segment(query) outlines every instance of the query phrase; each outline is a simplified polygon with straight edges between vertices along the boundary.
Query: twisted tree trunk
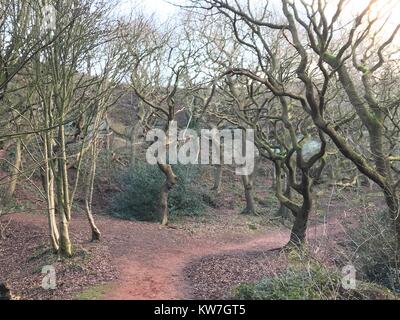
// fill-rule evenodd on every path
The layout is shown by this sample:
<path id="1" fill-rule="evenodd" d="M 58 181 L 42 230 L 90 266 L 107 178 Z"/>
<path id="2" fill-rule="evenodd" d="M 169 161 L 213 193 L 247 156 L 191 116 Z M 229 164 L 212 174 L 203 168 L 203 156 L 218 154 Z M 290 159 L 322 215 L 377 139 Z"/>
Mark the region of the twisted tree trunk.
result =
<path id="1" fill-rule="evenodd" d="M 289 244 L 294 245 L 298 247 L 305 243 L 306 238 L 306 234 L 309 217 L 311 211 L 313 206 L 313 201 L 311 191 L 312 184 L 312 180 L 309 176 L 308 170 L 302 170 L 301 193 L 303 199 L 303 203 L 301 207 L 295 213 L 295 219 L 294 224 L 292 228 L 291 233 Z"/>
<path id="2" fill-rule="evenodd" d="M 246 206 L 246 208 L 241 212 L 244 214 L 255 214 L 256 212 L 254 200 L 253 191 L 253 179 L 252 175 L 244 175 L 243 177 L 242 175 L 242 180 L 245 192 Z"/>
<path id="3" fill-rule="evenodd" d="M 169 193 L 172 189 L 177 183 L 177 177 L 174 173 L 172 169 L 171 165 L 161 164 L 159 163 L 158 165 L 160 169 L 163 173 L 165 175 L 166 179 L 161 189 L 160 196 L 160 206 L 161 220 L 161 224 L 165 226 L 168 225 L 168 217 L 169 213 L 168 206 L 168 197 Z"/>

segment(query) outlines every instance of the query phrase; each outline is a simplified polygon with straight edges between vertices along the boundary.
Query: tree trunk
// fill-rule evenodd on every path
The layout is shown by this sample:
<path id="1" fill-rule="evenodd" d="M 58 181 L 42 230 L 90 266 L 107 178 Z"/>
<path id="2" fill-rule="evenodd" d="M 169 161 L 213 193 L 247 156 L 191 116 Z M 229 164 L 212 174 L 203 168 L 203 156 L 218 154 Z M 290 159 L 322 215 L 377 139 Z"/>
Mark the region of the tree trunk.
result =
<path id="1" fill-rule="evenodd" d="M 289 245 L 293 245 L 297 247 L 301 247 L 305 242 L 306 238 L 306 234 L 309 216 L 309 215 L 311 208 L 303 207 L 296 215 L 294 224 L 293 225 L 290 238 Z"/>
<path id="2" fill-rule="evenodd" d="M 95 223 L 94 218 L 92 212 L 92 203 L 93 197 L 94 181 L 96 172 L 97 156 L 97 152 L 96 141 L 94 141 L 92 147 L 91 159 L 91 163 L 89 175 L 87 184 L 85 200 L 85 205 L 86 213 L 88 220 L 92 233 L 92 241 L 99 241 L 101 237 L 101 234 Z"/>
<path id="3" fill-rule="evenodd" d="M 320 161 L 320 165 L 316 168 L 313 170 L 312 175 L 313 181 L 313 185 L 316 185 L 323 184 L 322 174 L 326 166 L 326 161 L 324 157 L 322 157 Z"/>
<path id="4" fill-rule="evenodd" d="M 223 168 L 221 164 L 215 166 L 214 179 L 214 185 L 212 189 L 214 192 L 215 190 L 218 195 L 221 191 L 221 186 L 222 178 Z"/>
<path id="5" fill-rule="evenodd" d="M 278 212 L 278 216 L 283 218 L 286 219 L 290 219 L 291 216 L 290 211 L 286 206 L 281 203 Z M 291 183 L 287 180 L 290 178 L 286 177 L 285 182 L 285 190 L 284 195 L 289 199 L 293 198 L 292 197 L 292 192 L 290 184 Z"/>
<path id="6" fill-rule="evenodd" d="M 169 193 L 174 186 L 175 186 L 177 182 L 177 178 L 172 169 L 171 165 L 162 164 L 158 164 L 158 165 L 160 169 L 164 174 L 166 178 L 166 179 L 161 189 L 160 196 L 160 204 L 161 220 L 161 224 L 165 226 L 168 225 L 168 197 Z"/>
<path id="7" fill-rule="evenodd" d="M 296 212 L 294 225 L 293 226 L 289 243 L 289 245 L 294 245 L 300 248 L 305 242 L 306 238 L 306 234 L 309 217 L 311 211 L 313 206 L 312 192 L 311 190 L 313 181 L 309 175 L 309 169 L 302 169 L 301 188 L 301 192 L 303 199 L 303 204 L 300 209 Z"/>
<path id="8" fill-rule="evenodd" d="M 272 179 L 271 188 L 274 189 L 276 188 L 276 184 L 277 178 L 276 170 L 275 166 L 274 166 L 271 171 L 271 177 Z"/>
<path id="9" fill-rule="evenodd" d="M 253 192 L 253 180 L 252 176 L 250 176 L 244 175 L 243 177 L 242 175 L 242 180 L 244 188 L 245 194 L 246 204 L 246 208 L 241 212 L 244 214 L 255 214 L 256 210 L 255 209 L 254 199 Z"/>
<path id="10" fill-rule="evenodd" d="M 49 175 L 48 180 L 47 191 L 46 189 L 47 194 L 48 202 L 47 200 L 48 208 L 48 218 L 50 238 L 52 247 L 54 253 L 57 253 L 59 250 L 59 243 L 60 239 L 59 232 L 57 226 L 55 213 L 56 209 L 55 210 L 56 206 L 54 190 L 54 178 L 53 174 L 50 169 L 47 174 Z"/>
<path id="11" fill-rule="evenodd" d="M 49 166 L 46 157 L 46 166 L 44 170 L 43 179 L 43 187 L 46 193 L 47 201 L 47 205 L 48 219 L 50 240 L 52 248 L 54 253 L 58 253 L 59 249 L 59 234 L 56 221 L 56 214 L 55 216 L 56 209 L 56 205 L 54 189 L 54 175 L 51 168 Z"/>
<path id="12" fill-rule="evenodd" d="M 60 238 L 58 229 L 56 221 L 56 207 L 55 190 L 54 192 L 55 185 L 54 170 L 53 149 L 53 142 L 52 133 L 49 131 L 44 133 L 44 160 L 45 164 L 42 173 L 42 180 L 43 188 L 46 194 L 47 200 L 47 209 L 49 229 L 50 241 L 52 248 L 54 253 L 58 253 L 60 248 Z M 49 126 L 49 121 L 48 116 L 46 111 L 45 120 L 46 126 Z"/>
<path id="13" fill-rule="evenodd" d="M 65 256 L 70 257 L 72 256 L 72 248 L 69 236 L 69 222 L 65 210 L 64 198 L 63 189 L 62 178 L 59 171 L 56 181 L 57 179 L 57 212 L 60 217 L 60 246 L 59 253 Z M 60 169 L 60 164 L 59 167 Z"/>
<path id="14" fill-rule="evenodd" d="M 64 213 L 62 212 L 61 211 L 60 231 L 60 254 L 67 257 L 71 257 L 72 255 L 72 247 L 71 242 L 69 236 L 69 223 Z"/>
<path id="15" fill-rule="evenodd" d="M 400 201 L 399 197 L 396 193 L 395 191 L 389 190 L 384 190 L 384 194 L 386 203 L 389 209 L 389 213 L 391 218 L 394 222 L 394 228 L 396 233 L 398 246 L 398 250 L 400 251 Z"/>
<path id="16" fill-rule="evenodd" d="M 221 191 L 222 177 L 223 171 L 224 151 L 223 143 L 222 145 L 220 142 L 221 141 L 213 140 L 215 144 L 219 150 L 220 154 L 220 163 L 215 165 L 214 178 L 214 185 L 212 189 L 214 192 L 215 190 L 218 195 Z"/>
<path id="17" fill-rule="evenodd" d="M 68 175 L 67 160 L 66 146 L 65 133 L 65 129 L 63 124 L 59 128 L 59 144 L 61 147 L 61 154 L 59 158 L 58 158 L 60 166 L 59 167 L 59 175 L 61 175 L 62 181 L 63 196 L 64 210 L 68 224 L 71 219 L 71 203 L 69 187 Z"/>
<path id="18" fill-rule="evenodd" d="M 11 172 L 11 177 L 9 187 L 7 191 L 6 199 L 11 200 L 14 195 L 17 186 L 18 176 L 20 172 L 22 159 L 22 149 L 21 144 L 22 144 L 20 139 L 16 139 L 15 151 L 15 155 L 14 164 L 12 165 Z"/>
<path id="19" fill-rule="evenodd" d="M 138 153 L 139 143 L 141 135 L 143 135 L 142 123 L 140 121 L 135 124 L 131 130 L 130 141 L 131 145 L 131 149 L 130 164 L 133 168 L 138 157 Z"/>

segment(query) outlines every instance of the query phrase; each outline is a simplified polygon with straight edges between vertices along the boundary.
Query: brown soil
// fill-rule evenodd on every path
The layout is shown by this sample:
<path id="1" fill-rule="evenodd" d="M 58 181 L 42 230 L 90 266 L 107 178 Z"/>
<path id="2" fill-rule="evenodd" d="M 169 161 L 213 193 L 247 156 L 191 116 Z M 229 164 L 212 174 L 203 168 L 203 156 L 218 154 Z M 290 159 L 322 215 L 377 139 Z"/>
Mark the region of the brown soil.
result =
<path id="1" fill-rule="evenodd" d="M 207 272 L 206 265 L 213 265 L 202 259 L 237 256 L 233 274 L 240 275 L 236 281 L 251 280 L 264 275 L 268 265 L 266 257 L 272 255 L 268 251 L 282 247 L 289 240 L 289 231 L 285 228 L 267 228 L 267 230 L 244 233 L 234 229 L 203 229 L 199 232 L 189 232 L 183 223 L 175 227 L 162 227 L 156 224 L 124 221 L 102 216 L 97 216 L 97 223 L 103 234 L 102 243 L 89 243 L 90 235 L 86 220 L 83 216 L 76 216 L 72 218 L 71 232 L 77 253 L 73 259 L 65 261 L 57 261 L 43 248 L 47 248 L 47 222 L 45 216 L 28 214 L 13 214 L 2 218 L 3 222 L 11 220 L 6 232 L 6 240 L 0 240 L 0 273 L 16 294 L 25 299 L 74 299 L 81 290 L 103 283 L 108 283 L 105 294 L 95 298 L 108 299 L 179 299 L 202 298 L 222 298 L 223 290 L 229 288 L 232 276 L 216 281 L 214 288 L 195 288 L 202 285 L 197 275 Z M 56 267 L 58 290 L 48 291 L 41 288 L 42 275 L 39 268 L 44 264 L 49 264 L 48 259 Z M 332 221 L 328 224 L 309 228 L 309 238 L 327 237 L 340 231 L 336 221 Z M 255 264 L 250 268 L 242 269 L 243 263 L 256 257 L 264 267 L 260 268 Z M 189 267 L 203 260 L 203 267 L 193 274 L 196 269 Z M 214 279 L 215 271 L 210 268 L 210 279 Z M 220 286 L 221 280 L 229 283 Z M 255 257 L 250 252 L 258 252 Z"/>

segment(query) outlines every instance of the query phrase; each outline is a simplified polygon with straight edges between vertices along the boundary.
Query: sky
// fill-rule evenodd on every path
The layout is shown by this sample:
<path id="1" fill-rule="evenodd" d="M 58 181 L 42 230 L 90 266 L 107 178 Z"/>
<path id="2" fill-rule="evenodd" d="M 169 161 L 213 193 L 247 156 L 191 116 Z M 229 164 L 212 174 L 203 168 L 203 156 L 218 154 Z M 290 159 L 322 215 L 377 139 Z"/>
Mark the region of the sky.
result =
<path id="1" fill-rule="evenodd" d="M 115 9 L 117 14 L 122 15 L 128 14 L 132 9 L 136 8 L 140 8 L 145 13 L 150 15 L 154 13 L 158 19 L 162 21 L 166 20 L 178 10 L 176 7 L 171 4 L 169 4 L 175 0 L 121 0 L 121 5 Z"/>
<path id="2" fill-rule="evenodd" d="M 180 10 L 171 3 L 182 3 L 182 0 L 120 0 L 121 4 L 115 9 L 115 13 L 122 16 L 130 13 L 132 9 L 138 9 L 138 8 L 148 15 L 154 14 L 157 20 L 162 23 L 166 21 L 175 13 Z M 377 0 L 370 13 L 372 19 L 377 15 L 381 16 L 383 22 L 385 17 L 390 13 L 392 14 L 391 18 L 386 22 L 386 25 L 383 29 L 384 33 L 389 34 L 393 31 L 394 26 L 398 24 L 398 17 L 400 17 L 400 0 Z M 350 0 L 350 2 L 344 11 L 341 17 L 345 18 L 346 23 L 353 21 L 354 15 L 366 8 L 370 0 Z M 338 0 L 328 0 L 328 16 L 333 15 L 336 9 L 336 4 Z M 271 8 L 279 8 L 278 11 L 280 11 L 281 4 L 280 0 L 268 0 L 272 5 Z M 249 2 L 257 5 L 266 2 L 267 0 L 251 0 Z M 400 42 L 399 35 L 395 41 L 396 43 Z M 304 0 L 310 4 L 313 0 Z M 293 0 L 298 3 L 300 4 L 300 0 Z M 248 0 L 242 0 L 246 3 Z"/>
<path id="3" fill-rule="evenodd" d="M 174 14 L 178 9 L 170 3 L 177 3 L 179 0 L 120 0 L 122 3 L 115 11 L 122 15 L 127 14 L 130 10 L 137 7 L 142 8 L 144 12 L 150 14 L 154 13 L 163 20 Z M 383 13 L 387 13 L 391 11 L 396 18 L 398 18 L 400 14 L 400 0 L 377 0 L 377 2 L 373 7 L 372 14 L 376 14 L 378 12 Z M 346 10 L 348 14 L 359 12 L 366 7 L 370 0 L 351 0 L 349 5 Z M 280 7 L 280 0 L 269 0 L 269 2 L 278 7 Z M 332 4 L 331 10 L 336 9 L 335 4 L 337 0 L 330 0 L 328 3 Z M 261 3 L 267 0 L 249 0 L 255 4 Z M 301 0 L 294 0 L 297 1 Z"/>

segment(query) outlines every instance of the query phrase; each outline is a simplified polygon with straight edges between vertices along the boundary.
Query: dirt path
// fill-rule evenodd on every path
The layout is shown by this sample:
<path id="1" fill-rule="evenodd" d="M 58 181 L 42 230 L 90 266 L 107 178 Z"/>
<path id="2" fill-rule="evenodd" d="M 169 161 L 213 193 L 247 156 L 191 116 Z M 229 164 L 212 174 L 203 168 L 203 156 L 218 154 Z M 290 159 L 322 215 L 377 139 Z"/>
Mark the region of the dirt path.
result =
<path id="1" fill-rule="evenodd" d="M 247 234 L 231 233 L 228 228 L 222 232 L 216 232 L 192 234 L 181 228 L 165 228 L 156 224 L 125 221 L 104 217 L 97 217 L 97 223 L 103 234 L 102 243 L 109 247 L 114 262 L 119 272 L 119 277 L 107 289 L 104 299 L 132 300 L 149 299 L 190 299 L 190 287 L 184 276 L 184 268 L 193 261 L 206 256 L 257 250 L 263 250 L 267 251 L 282 247 L 289 240 L 289 231 L 283 228 L 260 231 L 255 234 Z M 74 240 L 83 243 L 88 242 L 89 232 L 86 220 L 81 216 L 77 216 L 72 219 L 71 230 Z M 34 225 L 43 229 L 47 227 L 46 217 L 35 215 L 18 214 L 9 216 L 15 221 L 24 225 Z M 339 230 L 337 221 L 333 220 L 326 225 L 309 228 L 308 238 L 332 235 Z"/>
<path id="2" fill-rule="evenodd" d="M 269 250 L 281 247 L 288 241 L 288 232 L 272 231 L 267 235 L 261 236 L 243 243 L 218 243 L 205 240 L 193 239 L 184 243 L 179 244 L 179 248 L 166 247 L 165 244 L 156 244 L 156 248 L 150 252 L 132 252 L 117 258 L 117 264 L 120 272 L 121 278 L 113 287 L 113 289 L 104 297 L 107 299 L 132 299 L 136 300 L 141 299 L 186 299 L 191 297 L 188 295 L 189 289 L 184 277 L 183 269 L 190 261 L 206 256 L 219 254 L 234 251 L 249 251 L 255 249 L 261 249 Z"/>
<path id="3" fill-rule="evenodd" d="M 157 238 L 152 239 L 137 237 L 136 241 L 147 244 L 144 248 L 137 248 L 131 251 L 127 251 L 116 259 L 120 274 L 120 279 L 104 298 L 121 300 L 128 299 L 138 300 L 143 299 L 191 299 L 189 285 L 185 279 L 183 269 L 192 261 L 206 256 L 260 250 L 268 251 L 283 247 L 289 240 L 289 230 L 281 230 L 271 230 L 255 237 L 235 240 L 222 238 L 210 240 L 204 237 L 198 238 L 163 240 Z M 333 221 L 328 224 L 310 228 L 308 235 L 310 239 L 319 236 L 335 235 L 339 230 L 337 221 Z M 169 233 L 172 231 L 164 228 L 161 233 Z"/>

